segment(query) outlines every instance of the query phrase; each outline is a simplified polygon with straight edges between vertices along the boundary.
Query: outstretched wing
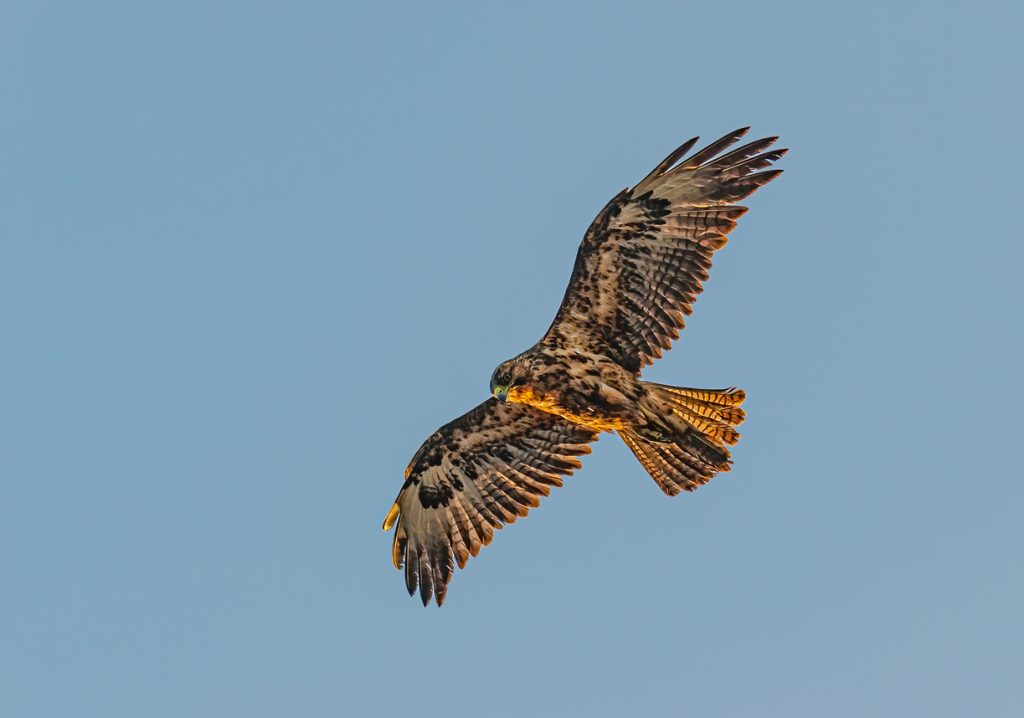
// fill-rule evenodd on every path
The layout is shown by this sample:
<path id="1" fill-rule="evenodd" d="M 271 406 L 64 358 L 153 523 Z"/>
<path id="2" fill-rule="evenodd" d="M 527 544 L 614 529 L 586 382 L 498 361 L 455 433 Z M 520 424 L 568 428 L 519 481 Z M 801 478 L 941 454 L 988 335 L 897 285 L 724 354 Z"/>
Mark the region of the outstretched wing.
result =
<path id="1" fill-rule="evenodd" d="M 493 531 L 526 515 L 553 486 L 562 486 L 562 478 L 581 466 L 578 456 L 591 452 L 588 444 L 596 438 L 597 432 L 522 404 L 502 404 L 491 398 L 432 434 L 415 454 L 406 471 L 406 480 L 385 520 L 383 529 L 390 530 L 397 520 L 392 552 L 394 566 L 405 569 L 406 586 L 411 596 L 418 589 L 425 606 L 434 594 L 437 604 L 442 605 L 453 570 L 453 559 L 461 567 L 493 539 Z"/>
<path id="2" fill-rule="evenodd" d="M 781 170 L 762 171 L 784 155 L 786 148 L 765 152 L 777 138 L 760 139 L 724 154 L 719 154 L 739 140 L 750 128 L 739 129 L 680 161 L 699 139 L 694 137 L 672 153 L 636 186 L 615 196 L 591 224 L 579 248 L 570 282 L 554 322 L 540 343 L 555 347 L 574 347 L 611 358 L 635 374 L 670 348 L 708 275 L 713 253 L 726 244 L 726 236 L 748 208 L 734 204 L 781 174 Z"/>

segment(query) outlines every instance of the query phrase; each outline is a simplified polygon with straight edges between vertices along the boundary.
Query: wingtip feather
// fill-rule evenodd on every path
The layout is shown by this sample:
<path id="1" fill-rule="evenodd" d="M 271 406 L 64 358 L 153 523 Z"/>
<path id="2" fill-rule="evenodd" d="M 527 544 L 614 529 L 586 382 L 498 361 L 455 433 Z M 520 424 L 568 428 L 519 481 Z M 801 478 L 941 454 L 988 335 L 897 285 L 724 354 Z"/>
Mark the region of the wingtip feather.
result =
<path id="1" fill-rule="evenodd" d="M 386 532 L 391 530 L 400 514 L 400 508 L 398 502 L 396 501 L 389 510 L 382 524 L 382 530 Z"/>

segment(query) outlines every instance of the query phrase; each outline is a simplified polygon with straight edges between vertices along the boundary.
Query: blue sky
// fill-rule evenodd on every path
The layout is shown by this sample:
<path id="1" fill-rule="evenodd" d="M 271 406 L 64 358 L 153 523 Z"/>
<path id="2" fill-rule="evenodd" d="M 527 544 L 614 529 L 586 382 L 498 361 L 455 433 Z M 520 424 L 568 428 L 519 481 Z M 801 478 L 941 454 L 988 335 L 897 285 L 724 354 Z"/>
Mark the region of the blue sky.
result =
<path id="1" fill-rule="evenodd" d="M 1022 269 L 1020 11 L 1008 3 L 823 3 L 297 4 L 40 2 L 0 9 L 0 325 L 4 334 L 0 398 L 0 715 L 33 717 L 442 715 L 1017 716 L 1024 710 L 1022 473 L 1019 465 Z M 751 209 L 723 251 L 683 338 L 645 377 L 672 384 L 745 387 L 749 414 L 733 471 L 693 494 L 666 499 L 617 439 L 602 438 L 581 472 L 455 576 L 444 608 L 425 610 L 405 593 L 380 525 L 411 455 L 431 431 L 483 399 L 492 367 L 537 340 L 557 308 L 582 231 L 606 201 L 693 133 L 710 140 L 742 124 L 784 138 L 786 174 L 747 201 Z"/>

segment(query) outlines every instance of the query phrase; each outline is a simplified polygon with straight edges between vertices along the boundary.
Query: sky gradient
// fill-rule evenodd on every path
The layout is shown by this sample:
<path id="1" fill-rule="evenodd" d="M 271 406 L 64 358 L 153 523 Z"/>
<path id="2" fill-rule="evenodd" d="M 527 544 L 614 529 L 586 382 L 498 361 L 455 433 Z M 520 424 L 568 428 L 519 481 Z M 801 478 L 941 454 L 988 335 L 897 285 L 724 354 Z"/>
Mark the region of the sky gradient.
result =
<path id="1" fill-rule="evenodd" d="M 1024 358 L 1020 188 L 1020 9 L 1008 3 L 580 3 L 576 4 L 134 3 L 7 3 L 0 11 L 0 328 L 0 715 L 20 718 L 431 715 L 910 716 L 1023 715 L 1024 487 L 1018 456 Z M 785 175 L 758 192 L 716 264 L 682 339 L 644 377 L 673 385 L 745 387 L 750 397 L 734 469 L 694 494 L 665 498 L 618 439 L 602 437 L 579 473 L 456 574 L 442 610 L 408 598 L 379 525 L 401 484 L 403 467 L 429 433 L 485 398 L 492 368 L 539 339 L 557 309 L 582 232 L 606 201 L 694 133 L 709 141 L 740 125 L 783 137 Z"/>

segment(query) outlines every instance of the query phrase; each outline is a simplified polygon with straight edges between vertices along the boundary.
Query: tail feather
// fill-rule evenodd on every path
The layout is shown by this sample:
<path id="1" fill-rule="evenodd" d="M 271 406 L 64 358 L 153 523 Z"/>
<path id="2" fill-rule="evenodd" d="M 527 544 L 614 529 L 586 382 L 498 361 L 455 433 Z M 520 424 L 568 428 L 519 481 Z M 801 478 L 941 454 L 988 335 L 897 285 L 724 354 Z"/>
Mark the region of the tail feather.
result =
<path id="1" fill-rule="evenodd" d="M 716 465 L 696 451 L 687 449 L 683 444 L 675 442 L 653 442 L 632 431 L 627 430 L 619 432 L 620 436 L 658 485 L 666 494 L 673 496 L 683 491 L 692 491 L 706 483 L 719 472 L 730 470 L 728 457 Z"/>
<path id="2" fill-rule="evenodd" d="M 710 405 L 703 405 L 693 400 L 671 401 L 672 411 L 701 433 L 713 440 L 730 445 L 735 445 L 741 436 L 733 427 L 738 421 L 731 421 L 726 420 L 746 416 L 741 410 L 731 409 L 727 415 Z"/>
<path id="3" fill-rule="evenodd" d="M 735 426 L 742 423 L 746 417 L 745 410 L 736 406 L 726 406 L 718 405 L 696 399 L 687 399 L 684 406 L 691 412 L 711 421 L 724 423 L 730 426 Z"/>
<path id="4" fill-rule="evenodd" d="M 741 437 L 734 427 L 745 419 L 745 413 L 740 407 L 746 393 L 736 388 L 709 390 L 675 387 L 644 382 L 652 401 L 651 425 L 659 429 L 632 429 L 620 431 L 619 435 L 663 491 L 670 495 L 692 490 L 706 483 L 718 473 L 730 470 L 731 462 L 728 446 L 735 444 Z"/>
<path id="5" fill-rule="evenodd" d="M 666 385 L 644 382 L 644 384 L 659 391 L 690 398 L 720 406 L 740 406 L 747 397 L 744 390 L 733 387 L 713 390 L 705 389 L 696 389 L 684 387 L 677 387 Z"/>

